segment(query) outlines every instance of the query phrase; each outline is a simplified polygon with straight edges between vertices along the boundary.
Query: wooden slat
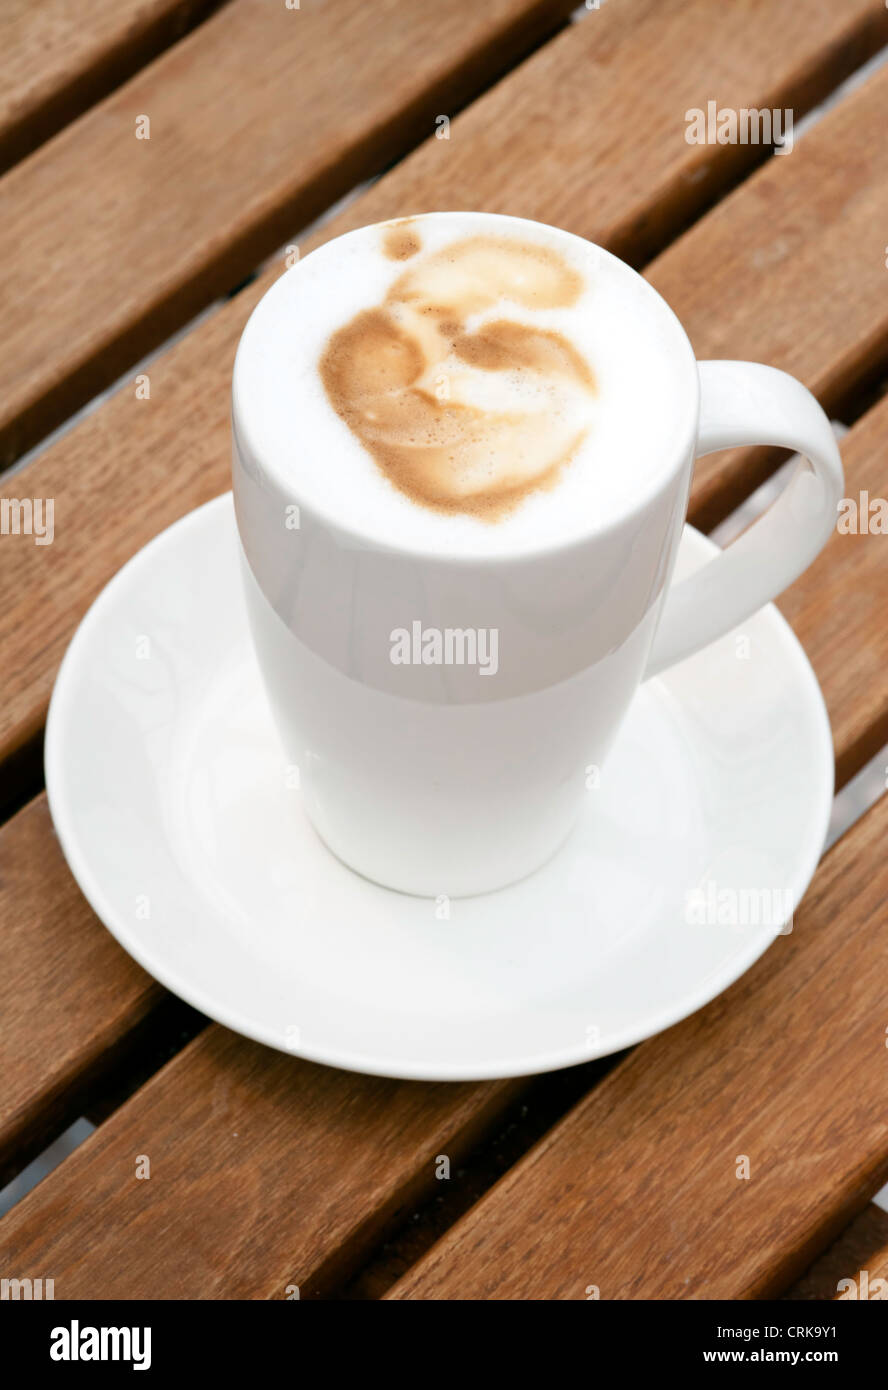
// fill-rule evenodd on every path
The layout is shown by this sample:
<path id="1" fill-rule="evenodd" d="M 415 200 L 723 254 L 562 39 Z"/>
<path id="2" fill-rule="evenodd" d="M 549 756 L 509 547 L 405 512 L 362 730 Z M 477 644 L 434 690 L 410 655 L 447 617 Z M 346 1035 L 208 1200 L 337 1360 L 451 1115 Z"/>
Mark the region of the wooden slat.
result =
<path id="1" fill-rule="evenodd" d="M 0 351 L 0 461 L 8 461 L 218 294 L 231 289 L 298 226 L 431 129 L 436 113 L 472 94 L 564 15 L 570 0 L 451 0 L 435 5 L 357 0 L 304 0 L 299 10 L 265 0 L 234 0 L 202 26 L 7 174 L 3 182 L 0 254 L 4 266 L 3 341 Z M 150 139 L 136 139 L 137 121 L 150 117 Z"/>
<path id="2" fill-rule="evenodd" d="M 717 172 L 729 146 L 688 146 L 675 113 L 705 102 L 715 89 L 736 101 L 781 106 L 799 89 L 811 90 L 824 53 L 845 53 L 863 22 L 865 8 L 804 0 L 769 11 L 766 25 L 760 0 L 743 0 L 702 24 L 703 0 L 680 7 L 620 0 L 559 37 L 454 122 L 449 142 L 432 139 L 335 221 L 312 244 L 356 224 L 424 208 L 463 206 L 506 210 L 563 223 L 580 233 L 619 247 L 636 238 L 661 200 L 685 187 L 691 200 Z M 150 366 L 151 400 L 138 399 L 129 385 L 6 484 L 2 496 L 55 497 L 57 522 L 51 562 L 27 537 L 8 537 L 0 548 L 0 587 L 8 597 L 0 613 L 0 659 L 8 672 L 0 719 L 0 755 L 7 757 L 37 737 L 61 653 L 86 606 L 124 560 L 168 523 L 229 485 L 228 396 L 235 343 L 251 308 L 279 271 L 277 266 Z M 743 187 L 732 204 L 762 256 L 754 289 L 761 315 L 752 335 L 744 296 L 725 279 L 722 220 L 708 245 L 708 216 L 694 232 L 686 286 L 664 257 L 663 286 L 680 314 L 687 312 L 700 354 L 750 355 L 782 362 L 791 343 L 811 341 L 837 374 L 880 329 L 888 313 L 881 279 L 875 292 L 868 255 L 873 226 L 888 215 L 887 181 L 872 183 L 888 156 L 884 143 L 864 135 L 884 104 L 885 80 L 855 97 L 851 118 L 843 108 L 826 119 L 792 155 L 774 160 Z M 787 268 L 764 254 L 772 239 L 788 237 L 805 213 L 810 167 L 822 181 L 817 198 L 834 205 L 827 246 L 812 227 L 804 252 L 807 278 L 792 304 L 792 339 L 779 286 Z M 836 128 L 845 142 L 837 167 L 827 166 L 821 151 L 835 157 Z M 630 125 L 645 136 L 636 146 L 616 137 Z M 856 297 L 848 266 L 859 268 L 864 290 Z M 826 256 L 836 237 L 844 238 L 839 262 Z M 715 487 L 708 472 L 702 482 L 710 503 Z M 843 312 L 836 314 L 836 283 L 842 284 Z M 638 71 L 641 52 L 649 53 L 650 70 Z M 716 284 L 720 293 L 702 294 L 699 287 Z M 762 202 L 768 205 L 767 219 L 756 217 Z M 101 493 L 101 528 L 94 500 Z M 756 216 L 743 213 L 748 198 Z"/>
<path id="3" fill-rule="evenodd" d="M 433 1191 L 437 1156 L 447 1154 L 454 1168 L 521 1083 L 425 1085 L 351 1075 L 277 1054 L 214 1027 L 194 1041 L 0 1223 L 0 1264 L 5 1271 L 53 1268 L 56 1298 L 285 1298 L 288 1285 L 298 1284 L 303 1298 L 327 1292 L 382 1235 L 399 1211 Z M 136 1180 L 136 1157 L 143 1154 L 150 1160 L 150 1179 Z"/>
<path id="4" fill-rule="evenodd" d="M 845 1283 L 840 1288 L 837 1280 L 836 1300 L 869 1300 L 884 1301 L 888 1300 L 888 1238 L 867 1257 L 865 1264 L 858 1267 L 853 1275 L 839 1276 L 844 1279 L 853 1278 L 854 1284 L 853 1289 Z"/>
<path id="5" fill-rule="evenodd" d="M 888 966 L 888 863 L 881 851 L 888 828 L 888 797 L 883 797 L 825 858 L 797 915 L 793 933 L 780 939 L 736 985 L 702 1011 L 634 1051 L 478 1204 L 388 1295 L 396 1299 L 584 1299 L 588 1285 L 597 1285 L 601 1298 L 732 1299 L 766 1296 L 784 1289 L 863 1206 L 888 1175 L 888 1118 L 885 1111 L 884 977 Z M 750 1178 L 736 1176 L 739 1157 L 749 1157 Z"/>
<path id="6" fill-rule="evenodd" d="M 14 1166 L 33 1153 L 52 1128 L 74 1120 L 83 1090 L 126 1038 L 131 1036 L 163 994 L 162 988 L 125 955 L 93 915 L 69 873 L 52 829 L 45 797 L 38 798 L 0 830 L 0 1150 L 0 1187 Z"/>
<path id="7" fill-rule="evenodd" d="M 76 5 L 67 0 L 5 0 L 0 10 L 0 171 L 22 157 L 182 35 L 218 4 L 220 0 L 79 0 Z"/>
<path id="8" fill-rule="evenodd" d="M 888 1258 L 888 1213 L 870 1202 L 790 1289 L 782 1296 L 789 1301 L 827 1301 L 836 1299 L 840 1279 L 855 1276 L 863 1267 L 875 1273 L 881 1268 L 883 1259 Z"/>

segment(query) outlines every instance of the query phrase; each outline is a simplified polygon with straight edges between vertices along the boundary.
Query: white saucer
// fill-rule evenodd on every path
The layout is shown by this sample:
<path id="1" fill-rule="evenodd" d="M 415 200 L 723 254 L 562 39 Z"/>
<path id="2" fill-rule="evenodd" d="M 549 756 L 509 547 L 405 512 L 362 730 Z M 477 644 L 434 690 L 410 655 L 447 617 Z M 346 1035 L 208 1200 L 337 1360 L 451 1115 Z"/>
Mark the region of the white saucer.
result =
<path id="1" fill-rule="evenodd" d="M 324 1063 L 376 1074 L 442 1080 L 520 1075 L 565 1066 L 624 1048 L 690 1014 L 740 976 L 779 934 L 776 926 L 696 925 L 688 919 L 688 893 L 781 889 L 797 904 L 815 869 L 826 833 L 833 788 L 833 745 L 819 686 L 794 634 L 772 606 L 744 626 L 749 651 L 731 635 L 640 690 L 581 822 L 559 854 L 534 876 L 503 891 L 450 903 L 449 921 L 434 902 L 387 891 L 357 876 L 332 857 L 306 822 L 267 711 L 241 598 L 232 502 L 228 494 L 191 513 L 152 541 L 114 577 L 86 615 L 65 655 L 52 698 L 46 737 L 46 781 L 52 816 L 70 867 L 95 912 L 130 954 L 164 985 L 212 1018 L 261 1042 Z M 686 527 L 678 569 L 682 575 L 708 558 L 713 544 Z"/>

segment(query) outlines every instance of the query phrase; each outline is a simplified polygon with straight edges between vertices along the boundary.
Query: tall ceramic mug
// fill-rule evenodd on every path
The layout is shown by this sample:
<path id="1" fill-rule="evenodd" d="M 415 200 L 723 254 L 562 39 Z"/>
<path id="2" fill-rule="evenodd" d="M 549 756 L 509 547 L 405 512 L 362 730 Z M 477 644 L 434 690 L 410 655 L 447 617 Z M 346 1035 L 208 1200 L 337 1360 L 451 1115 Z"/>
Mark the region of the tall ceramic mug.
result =
<path id="1" fill-rule="evenodd" d="M 793 581 L 813 560 L 830 535 L 842 489 L 841 463 L 830 425 L 814 397 L 795 379 L 767 366 L 735 361 L 695 361 L 688 338 L 667 305 L 637 276 L 644 293 L 658 299 L 679 385 L 679 427 L 657 445 L 656 466 L 604 524 L 575 518 L 566 535 L 507 548 L 479 545 L 449 550 L 367 521 L 337 503 L 336 430 L 301 434 L 300 393 L 316 363 L 296 363 L 278 412 L 283 333 L 299 353 L 299 276 L 332 277 L 373 229 L 361 229 L 327 244 L 280 277 L 257 306 L 242 335 L 233 376 L 233 484 L 247 604 L 258 660 L 288 761 L 298 766 L 305 810 L 323 841 L 346 864 L 371 880 L 412 894 L 461 896 L 493 890 L 529 874 L 551 856 L 569 835 L 587 794 L 587 768 L 602 765 L 639 684 L 738 625 Z M 686 580 L 669 589 L 696 457 L 730 445 L 782 445 L 806 457 L 775 503 L 740 539 Z M 492 235 L 542 232 L 535 224 L 485 214 Z M 285 409 L 291 424 L 285 444 L 267 418 Z M 547 235 L 577 250 L 578 238 L 546 228 Z M 583 254 L 609 262 L 609 253 L 581 242 Z M 321 491 L 303 482 L 323 468 L 327 478 Z"/>

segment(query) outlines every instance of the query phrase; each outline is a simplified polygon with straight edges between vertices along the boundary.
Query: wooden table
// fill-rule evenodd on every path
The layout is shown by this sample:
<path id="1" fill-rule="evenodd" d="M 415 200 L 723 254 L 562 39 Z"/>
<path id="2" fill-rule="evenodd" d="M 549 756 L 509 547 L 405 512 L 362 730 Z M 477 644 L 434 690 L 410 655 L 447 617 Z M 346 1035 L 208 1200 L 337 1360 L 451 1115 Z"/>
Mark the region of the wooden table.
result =
<path id="1" fill-rule="evenodd" d="M 295 1283 L 304 1297 L 584 1299 L 593 1285 L 603 1298 L 834 1297 L 840 1276 L 887 1273 L 888 1217 L 869 1201 L 888 1176 L 888 906 L 888 800 L 881 798 L 826 855 L 794 923 L 743 979 L 699 1013 L 620 1058 L 525 1082 L 435 1085 L 374 1079 L 313 1065 L 257 1046 L 178 1005 L 124 954 L 90 911 L 61 858 L 41 789 L 40 731 L 62 652 L 85 609 L 118 567 L 166 524 L 229 486 L 228 393 L 234 346 L 251 307 L 283 267 L 289 243 L 304 251 L 353 225 L 439 207 L 485 209 L 545 220 L 602 243 L 641 267 L 680 315 L 699 355 L 760 359 L 796 373 L 850 429 L 844 448 L 848 495 L 888 496 L 888 400 L 880 398 L 888 355 L 888 69 L 841 93 L 784 158 L 754 144 L 689 144 L 684 136 L 690 108 L 792 108 L 796 123 L 888 41 L 888 13 L 880 0 L 613 0 L 570 23 L 573 0 L 303 0 L 298 10 L 272 0 L 48 0 L 7 0 L 0 13 L 0 215 L 3 273 L 0 366 L 0 462 L 24 464 L 3 480 L 3 498 L 55 498 L 55 542 L 0 535 L 0 731 L 5 819 L 0 832 L 0 1179 L 8 1178 L 80 1114 L 98 1121 L 93 1135 L 0 1221 L 0 1271 L 54 1275 L 56 1297 L 283 1299 Z M 878 534 L 835 534 L 821 559 L 780 601 L 818 670 L 834 730 L 838 786 L 849 781 L 888 740 L 888 540 Z M 773 471 L 781 456 L 761 448 L 711 456 L 697 465 L 690 520 L 711 529 Z M 360 184 L 364 187 L 309 234 L 299 231 Z M 151 1181 L 133 1180 L 137 1155 L 151 1155 Z M 752 1180 L 735 1179 L 737 1154 L 750 1156 Z M 436 1180 L 437 1155 L 451 1156 L 451 1181 Z"/>

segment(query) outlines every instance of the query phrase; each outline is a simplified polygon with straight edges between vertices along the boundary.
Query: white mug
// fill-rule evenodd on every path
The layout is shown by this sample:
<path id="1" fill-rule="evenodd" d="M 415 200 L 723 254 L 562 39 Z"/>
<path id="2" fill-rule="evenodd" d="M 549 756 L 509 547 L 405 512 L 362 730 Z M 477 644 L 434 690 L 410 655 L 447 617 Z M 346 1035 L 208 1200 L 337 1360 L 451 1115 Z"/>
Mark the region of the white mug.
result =
<path id="1" fill-rule="evenodd" d="M 232 400 L 233 482 L 248 612 L 259 663 L 288 760 L 299 767 L 305 810 L 327 847 L 353 870 L 379 883 L 411 894 L 461 896 L 493 890 L 531 873 L 557 851 L 577 820 L 587 789 L 587 768 L 601 767 L 639 683 L 727 633 L 791 583 L 813 560 L 831 534 L 843 485 L 840 456 L 828 420 L 814 397 L 794 378 L 767 366 L 735 361 L 696 361 L 680 325 L 686 435 L 662 462 L 657 489 L 632 500 L 612 523 L 577 540 L 529 553 L 474 558 L 422 553 L 391 535 L 373 542 L 305 503 L 285 468 L 250 445 L 243 356 L 249 324 L 235 363 Z M 786 447 L 807 457 L 768 512 L 724 552 L 672 589 L 669 583 L 683 528 L 695 457 L 727 447 L 756 444 Z M 398 642 L 417 653 L 443 644 L 475 661 L 394 661 Z"/>

